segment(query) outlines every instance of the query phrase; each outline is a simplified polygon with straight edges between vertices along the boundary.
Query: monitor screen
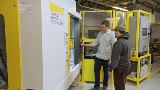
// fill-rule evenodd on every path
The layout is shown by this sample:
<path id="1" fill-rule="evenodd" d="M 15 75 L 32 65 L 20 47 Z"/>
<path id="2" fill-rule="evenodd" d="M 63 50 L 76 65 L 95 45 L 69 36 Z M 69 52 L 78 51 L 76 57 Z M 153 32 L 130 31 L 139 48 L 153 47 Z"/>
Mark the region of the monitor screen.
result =
<path id="1" fill-rule="evenodd" d="M 147 28 L 143 28 L 142 33 L 143 36 L 146 36 L 147 34 Z"/>

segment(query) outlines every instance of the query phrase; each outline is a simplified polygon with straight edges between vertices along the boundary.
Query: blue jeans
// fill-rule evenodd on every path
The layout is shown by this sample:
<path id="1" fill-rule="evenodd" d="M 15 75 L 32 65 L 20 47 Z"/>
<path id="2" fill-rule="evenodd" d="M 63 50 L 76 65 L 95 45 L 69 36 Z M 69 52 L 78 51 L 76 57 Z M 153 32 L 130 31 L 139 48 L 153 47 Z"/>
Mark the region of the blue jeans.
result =
<path id="1" fill-rule="evenodd" d="M 104 85 L 108 86 L 108 76 L 109 78 L 108 74 L 108 70 L 109 64 L 108 65 L 109 60 L 106 60 L 100 59 L 96 57 L 95 57 L 94 61 L 95 61 L 94 69 L 95 77 L 95 83 L 94 88 L 100 88 L 100 72 L 102 64 L 103 66 L 104 76 L 103 83 L 103 87 Z"/>

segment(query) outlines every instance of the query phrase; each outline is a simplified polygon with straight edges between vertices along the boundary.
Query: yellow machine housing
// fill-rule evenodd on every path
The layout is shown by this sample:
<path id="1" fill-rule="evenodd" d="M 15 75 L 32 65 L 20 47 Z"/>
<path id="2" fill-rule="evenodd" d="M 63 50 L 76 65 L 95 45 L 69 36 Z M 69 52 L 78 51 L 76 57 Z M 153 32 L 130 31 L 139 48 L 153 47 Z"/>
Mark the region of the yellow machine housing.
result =
<path id="1" fill-rule="evenodd" d="M 20 46 L 20 40 L 19 23 L 19 17 L 18 4 L 18 0 L 14 0 L 8 1 L 0 0 L 0 15 L 1 13 L 4 17 L 5 25 L 5 31 L 6 45 L 7 63 L 8 79 L 8 85 L 9 85 L 7 90 L 22 90 L 21 68 L 21 63 Z M 5 89 L 0 89 L 3 90 Z"/>

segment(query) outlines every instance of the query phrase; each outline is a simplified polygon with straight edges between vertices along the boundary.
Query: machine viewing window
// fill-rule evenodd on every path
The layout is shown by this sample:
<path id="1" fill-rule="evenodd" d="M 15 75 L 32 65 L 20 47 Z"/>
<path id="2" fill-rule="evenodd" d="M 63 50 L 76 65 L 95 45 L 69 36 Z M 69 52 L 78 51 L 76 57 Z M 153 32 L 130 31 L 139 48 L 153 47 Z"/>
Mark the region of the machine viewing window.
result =
<path id="1" fill-rule="evenodd" d="M 71 42 L 70 53 L 70 70 L 72 70 L 80 61 L 79 62 L 79 57 L 81 53 L 80 52 L 80 28 L 79 19 L 74 17 L 74 16 L 71 15 L 70 24 L 70 38 Z"/>
<path id="2" fill-rule="evenodd" d="M 147 28 L 143 28 L 142 33 L 143 36 L 146 36 L 147 34 Z"/>
<path id="3" fill-rule="evenodd" d="M 5 31 L 5 24 L 4 17 L 1 13 L 0 15 L 0 89 L 8 89 L 8 80 L 7 65 L 7 59 L 6 50 L 6 46 Z"/>

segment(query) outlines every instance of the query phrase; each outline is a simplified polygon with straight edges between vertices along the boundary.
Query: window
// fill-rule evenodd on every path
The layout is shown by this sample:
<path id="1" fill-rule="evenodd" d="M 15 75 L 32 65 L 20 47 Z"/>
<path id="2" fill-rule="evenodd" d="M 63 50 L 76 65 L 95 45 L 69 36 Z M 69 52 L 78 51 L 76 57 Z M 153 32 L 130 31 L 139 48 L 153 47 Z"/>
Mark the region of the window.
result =
<path id="1" fill-rule="evenodd" d="M 0 89 L 8 89 L 8 80 L 7 65 L 7 59 L 6 50 L 6 46 L 5 31 L 5 24 L 4 17 L 1 13 L 0 15 Z"/>
<path id="2" fill-rule="evenodd" d="M 70 53 L 70 67 L 71 71 L 78 63 L 79 65 L 80 60 L 79 62 L 80 50 L 80 30 L 79 19 L 74 17 L 74 16 L 71 15 L 70 22 L 70 38 L 71 42 Z"/>

